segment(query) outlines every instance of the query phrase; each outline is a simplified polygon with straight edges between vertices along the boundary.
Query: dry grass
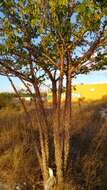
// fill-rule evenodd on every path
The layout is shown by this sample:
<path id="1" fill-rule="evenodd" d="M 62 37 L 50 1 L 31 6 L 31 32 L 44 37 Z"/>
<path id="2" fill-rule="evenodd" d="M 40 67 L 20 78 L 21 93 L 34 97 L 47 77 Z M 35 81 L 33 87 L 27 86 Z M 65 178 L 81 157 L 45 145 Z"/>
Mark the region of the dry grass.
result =
<path id="1" fill-rule="evenodd" d="M 67 172 L 65 178 L 66 182 L 62 189 L 69 190 L 83 190 L 81 189 L 90 190 L 96 190 L 96 188 L 99 190 L 106 190 L 107 184 L 105 180 L 107 176 L 107 162 L 105 158 L 107 154 L 106 148 L 107 144 L 106 136 L 107 138 L 107 125 L 101 117 L 99 113 L 99 109 L 103 106 L 105 106 L 106 100 L 91 103 L 85 103 L 81 105 L 77 103 L 73 105 L 72 122 L 71 130 L 70 149 Z M 35 144 L 37 142 L 39 147 L 38 132 L 38 125 L 33 116 L 35 112 L 31 111 L 31 114 L 33 118 L 33 128 L 31 128 L 30 124 L 21 110 L 16 112 L 8 109 L 6 110 L 0 111 L 0 180 L 4 181 L 11 185 L 18 183 L 26 182 L 31 190 L 31 185 L 35 185 L 36 189 L 41 189 L 41 183 L 42 179 L 40 169 L 36 155 Z M 51 129 L 50 131 L 50 149 L 52 150 L 50 154 L 50 159 L 51 167 L 55 168 L 53 152 L 52 138 Z M 49 116 L 50 123 L 51 125 L 51 113 Z"/>

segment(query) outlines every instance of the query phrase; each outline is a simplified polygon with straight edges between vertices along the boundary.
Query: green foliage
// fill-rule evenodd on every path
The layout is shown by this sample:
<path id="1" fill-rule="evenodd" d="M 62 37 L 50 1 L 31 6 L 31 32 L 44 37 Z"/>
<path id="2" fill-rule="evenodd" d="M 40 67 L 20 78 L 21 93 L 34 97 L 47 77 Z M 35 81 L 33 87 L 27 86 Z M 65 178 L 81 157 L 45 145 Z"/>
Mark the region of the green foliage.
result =
<path id="1" fill-rule="evenodd" d="M 100 6 L 102 6 L 100 7 L 104 9 L 107 8 L 107 1 L 105 0 L 95 0 L 95 3 Z"/>
<path id="2" fill-rule="evenodd" d="M 94 31 L 94 30 L 98 30 L 100 25 L 100 21 L 103 15 L 103 14 L 99 8 L 100 7 L 95 6 L 92 1 L 89 0 L 85 1 L 87 0 L 83 1 L 83 3 L 79 4 L 79 6 L 77 8 L 77 12 L 79 13 L 78 15 L 78 19 L 82 21 L 83 24 L 86 28 L 87 29 Z"/>
<path id="3" fill-rule="evenodd" d="M 77 63 L 80 57 L 86 53 L 86 49 L 90 48 L 95 41 L 97 34 L 99 35 L 101 29 L 101 25 L 104 25 L 104 20 L 105 12 L 102 11 L 100 6 L 101 2 L 99 3 L 92 0 L 84 0 L 79 2 L 66 0 L 60 0 L 56 1 L 52 0 L 48 1 L 25 1 L 21 0 L 17 1 L 12 0 L 8 1 L 7 0 L 2 3 L 1 10 L 4 16 L 1 20 L 2 20 L 2 34 L 4 37 L 4 42 L 0 47 L 2 55 L 6 55 L 5 57 L 1 57 L 0 60 L 4 61 L 5 58 L 7 65 L 8 61 L 10 67 L 14 66 L 14 69 L 24 74 L 26 79 L 31 78 L 31 75 L 29 67 L 30 63 L 29 58 L 29 53 L 33 56 L 35 66 L 39 65 L 39 68 L 44 69 L 46 66 L 50 71 L 50 68 L 54 69 L 55 68 L 52 62 L 45 57 L 41 54 L 44 53 L 50 58 L 58 65 L 59 63 L 61 53 L 65 58 L 64 71 L 66 72 L 67 67 L 66 56 L 67 53 L 70 53 L 71 59 L 71 64 L 74 73 L 83 73 L 82 59 L 80 62 L 81 70 Z M 96 45 L 88 58 L 86 56 L 86 61 L 90 58 L 94 51 L 98 46 Z M 78 46 L 81 51 L 81 55 L 78 51 Z M 83 68 L 86 69 L 86 73 L 88 70 L 87 66 Z M 103 1 L 103 6 L 105 5 L 105 1 Z M 38 44 L 38 38 L 39 37 L 40 41 Z M 57 69 L 59 69 L 57 65 Z"/>

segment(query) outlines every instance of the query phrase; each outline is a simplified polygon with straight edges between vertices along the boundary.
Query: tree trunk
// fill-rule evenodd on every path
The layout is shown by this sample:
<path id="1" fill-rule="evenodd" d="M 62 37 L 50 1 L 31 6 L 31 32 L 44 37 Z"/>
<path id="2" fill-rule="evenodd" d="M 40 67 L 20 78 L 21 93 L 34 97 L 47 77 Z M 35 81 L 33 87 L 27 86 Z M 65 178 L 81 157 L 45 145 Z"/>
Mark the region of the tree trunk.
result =
<path id="1" fill-rule="evenodd" d="M 52 82 L 52 91 L 53 105 L 53 109 L 54 111 L 57 107 L 57 88 L 56 81 L 54 79 Z"/>
<path id="2" fill-rule="evenodd" d="M 68 71 L 68 72 L 66 76 L 66 95 L 65 102 L 64 117 L 64 171 L 66 172 L 67 165 L 67 161 L 69 152 L 69 140 L 70 138 L 69 131 L 71 124 L 71 110 L 72 112 L 71 107 L 72 91 L 71 76 L 71 74 L 69 70 Z"/>
<path id="3" fill-rule="evenodd" d="M 48 130 L 49 124 L 48 126 L 47 116 L 45 112 L 45 110 L 41 96 L 39 89 L 38 84 L 34 83 L 33 86 L 34 84 L 35 94 L 35 108 L 37 109 L 36 111 L 39 123 L 39 127 L 40 141 L 41 146 L 42 162 L 43 166 L 42 167 L 43 171 L 42 174 L 43 172 L 44 185 L 46 181 L 47 181 L 48 177 L 48 167 L 49 155 L 48 134 Z"/>
<path id="4" fill-rule="evenodd" d="M 56 118 L 56 123 L 54 120 L 54 140 L 55 152 L 55 156 L 56 170 L 58 182 L 59 185 L 63 183 L 63 168 L 62 151 L 62 141 L 61 143 L 62 139 L 61 135 L 62 131 L 62 124 L 61 119 L 62 115 L 61 111 L 62 113 L 61 106 L 61 97 L 63 85 L 64 68 L 64 62 L 63 47 L 60 48 L 62 49 L 58 48 L 58 49 L 60 57 L 60 74 L 58 87 L 57 104 L 56 110 L 55 113 L 56 113 L 54 118 Z"/>
<path id="5" fill-rule="evenodd" d="M 72 82 L 71 84 L 72 81 L 71 80 L 72 76 L 71 78 L 71 73 L 68 73 L 66 76 L 66 92 L 65 105 L 65 114 L 69 119 L 69 123 L 71 119 L 71 109 L 72 111 L 71 107 L 72 93 Z"/>
<path id="6" fill-rule="evenodd" d="M 62 131 L 61 126 L 61 96 L 62 90 L 63 80 L 63 76 L 60 76 L 59 82 L 58 91 L 57 106 L 54 113 L 54 117 L 53 124 L 54 122 L 53 128 L 54 138 L 55 154 L 56 171 L 58 181 L 58 185 L 59 184 L 63 183 L 63 174 L 62 165 L 63 163 L 62 158 L 62 154 L 61 139 L 61 129 Z"/>
<path id="7" fill-rule="evenodd" d="M 35 110 L 37 115 L 39 126 L 40 145 L 41 151 L 42 168 L 41 168 L 43 176 L 44 184 L 45 187 L 45 182 L 46 182 L 49 176 L 48 169 L 49 156 L 49 152 L 48 135 L 48 129 L 49 127 L 47 117 L 44 106 L 41 95 L 39 88 L 39 82 L 37 78 L 35 76 L 35 72 L 33 67 L 32 60 L 31 60 L 30 69 L 32 77 L 32 84 L 34 88 L 35 94 L 34 98 L 35 102 Z M 30 57 L 31 59 L 31 54 L 30 53 Z"/>
<path id="8" fill-rule="evenodd" d="M 63 181 L 63 177 L 62 162 L 63 164 L 62 159 L 62 155 L 61 140 L 60 131 L 58 127 L 58 117 L 57 108 L 55 113 L 54 111 L 53 127 L 54 144 L 55 150 L 55 157 L 56 169 L 56 173 L 58 184 L 61 184 Z"/>

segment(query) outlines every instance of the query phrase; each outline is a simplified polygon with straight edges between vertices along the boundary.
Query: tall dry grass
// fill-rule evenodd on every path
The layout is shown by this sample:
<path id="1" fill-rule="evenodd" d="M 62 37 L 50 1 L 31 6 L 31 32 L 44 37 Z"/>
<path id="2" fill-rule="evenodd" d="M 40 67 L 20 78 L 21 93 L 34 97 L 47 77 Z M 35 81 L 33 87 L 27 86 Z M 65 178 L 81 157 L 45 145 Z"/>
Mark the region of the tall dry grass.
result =
<path id="1" fill-rule="evenodd" d="M 107 162 L 106 158 L 107 154 L 107 124 L 101 117 L 99 113 L 100 108 L 106 106 L 106 100 L 97 102 L 77 104 L 78 103 L 73 104 L 72 121 L 70 132 L 70 149 L 68 161 L 68 166 L 67 171 L 64 177 L 65 181 L 63 185 L 62 189 L 69 190 L 83 190 L 106 190 L 107 186 L 106 180 L 107 174 Z M 0 180 L 1 180 L 12 186 L 16 184 L 23 184 L 25 181 L 27 184 L 27 189 L 42 189 L 42 177 L 36 153 L 35 144 L 39 147 L 39 143 L 38 123 L 35 119 L 35 112 L 32 110 L 29 112 L 32 118 L 33 124 L 31 128 L 31 126 L 22 110 L 17 111 L 10 109 L 5 110 L 1 110 L 0 113 Z M 49 162 L 50 166 L 54 171 L 54 175 L 56 172 L 56 168 L 54 154 L 53 137 L 52 133 L 52 129 L 50 126 L 49 131 Z M 52 122 L 52 110 L 47 109 L 48 118 L 51 126 Z M 57 190 L 60 188 L 56 187 Z"/>

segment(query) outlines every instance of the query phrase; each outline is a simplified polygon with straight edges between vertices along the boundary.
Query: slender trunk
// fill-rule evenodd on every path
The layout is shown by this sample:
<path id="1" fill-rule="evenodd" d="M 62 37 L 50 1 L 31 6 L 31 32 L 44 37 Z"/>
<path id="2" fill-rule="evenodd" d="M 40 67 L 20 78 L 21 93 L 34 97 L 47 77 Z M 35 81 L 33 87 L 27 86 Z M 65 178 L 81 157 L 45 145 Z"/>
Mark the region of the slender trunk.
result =
<path id="1" fill-rule="evenodd" d="M 57 106 L 57 90 L 56 81 L 54 79 L 52 82 L 52 90 L 53 104 L 53 110 L 55 110 Z"/>
<path id="2" fill-rule="evenodd" d="M 35 71 L 33 67 L 32 61 L 31 59 L 30 70 L 32 77 L 32 84 L 34 88 L 35 92 L 35 98 L 34 96 L 35 103 L 35 107 L 37 115 L 37 116 L 39 123 L 39 131 L 40 139 L 41 151 L 42 163 L 43 167 L 41 168 L 43 172 L 42 171 L 43 175 L 44 185 L 48 178 L 48 169 L 49 153 L 49 149 L 48 145 L 49 147 L 48 140 L 48 126 L 49 128 L 46 112 L 45 114 L 45 109 L 43 103 L 41 95 L 39 88 L 39 82 L 37 78 L 35 76 Z M 30 60 L 31 58 L 31 53 L 30 55 Z"/>
<path id="3" fill-rule="evenodd" d="M 70 138 L 69 131 L 71 124 L 71 111 L 72 111 L 71 109 L 72 89 L 71 76 L 71 74 L 68 69 L 68 72 L 66 76 L 66 96 L 65 103 L 64 118 L 64 172 L 66 172 L 67 165 L 67 161 L 69 152 L 69 140 Z"/>
<path id="4" fill-rule="evenodd" d="M 63 182 L 63 177 L 62 162 L 62 153 L 61 144 L 60 140 L 61 142 L 58 131 L 57 132 L 57 129 L 55 133 L 55 128 L 54 130 L 54 139 L 55 153 L 55 157 L 56 169 L 56 173 L 58 184 L 64 183 Z M 56 126 L 54 125 L 54 129 Z"/>
<path id="5" fill-rule="evenodd" d="M 48 168 L 49 154 L 48 139 L 48 123 L 47 118 L 44 107 L 43 103 L 39 89 L 38 84 L 34 83 L 35 95 L 35 107 L 37 110 L 37 115 L 39 122 L 39 128 L 40 140 L 41 148 L 42 160 L 43 168 L 43 172 L 44 184 L 47 181 L 48 177 Z"/>
<path id="6" fill-rule="evenodd" d="M 61 143 L 61 139 L 60 132 L 58 128 L 58 124 L 57 121 L 58 123 L 57 114 L 57 109 L 54 116 L 53 127 L 53 132 L 54 140 L 55 154 L 56 171 L 57 181 L 58 179 L 58 184 L 61 184 L 63 181 L 63 177 L 62 162 L 63 164 L 62 159 L 62 152 Z"/>
<path id="7" fill-rule="evenodd" d="M 53 125 L 54 135 L 54 141 L 55 151 L 55 155 L 56 171 L 57 175 L 58 183 L 59 184 L 63 183 L 63 174 L 62 163 L 63 165 L 62 156 L 62 152 L 61 139 L 62 141 L 61 136 L 62 129 L 61 116 L 62 116 L 61 111 L 61 98 L 63 83 L 63 79 L 64 71 L 63 73 L 64 59 L 63 54 L 61 54 L 61 65 L 60 76 L 59 81 L 58 90 L 57 105 L 55 113 L 56 123 L 54 120 L 54 127 Z"/>
<path id="8" fill-rule="evenodd" d="M 54 134 L 54 138 L 55 154 L 55 158 L 56 168 L 56 172 L 58 180 L 58 184 L 62 183 L 63 181 L 63 177 L 62 162 L 63 164 L 62 160 L 62 156 L 61 141 L 61 135 L 60 137 L 61 131 L 61 122 L 60 124 L 61 118 L 61 99 L 62 83 L 62 78 L 61 81 L 59 81 L 58 97 L 57 107 L 54 113 L 54 122 L 53 120 L 54 124 L 53 126 Z"/>
<path id="9" fill-rule="evenodd" d="M 63 86 L 63 82 L 64 70 L 64 57 L 63 53 L 60 52 L 60 57 L 61 55 L 60 59 L 61 57 L 61 64 L 60 68 L 61 66 L 60 71 L 60 75 L 59 80 L 58 91 L 57 106 L 57 111 L 58 125 L 59 130 L 61 126 L 62 129 L 62 127 L 60 122 L 61 120 L 61 114 L 62 116 L 61 111 L 61 98 Z"/>
<path id="10" fill-rule="evenodd" d="M 71 77 L 72 79 L 71 74 L 72 73 L 68 73 L 66 76 L 66 92 L 65 105 L 65 115 L 69 118 L 69 122 L 71 122 L 71 113 L 72 109 L 71 105 L 72 95 L 72 84 Z"/>
<path id="11" fill-rule="evenodd" d="M 59 80 L 58 92 L 58 96 L 57 107 L 57 115 L 58 123 L 58 127 L 61 131 L 60 126 L 61 128 L 61 122 L 60 124 L 61 120 L 61 97 L 62 93 L 63 81 L 63 77 L 61 76 Z"/>

